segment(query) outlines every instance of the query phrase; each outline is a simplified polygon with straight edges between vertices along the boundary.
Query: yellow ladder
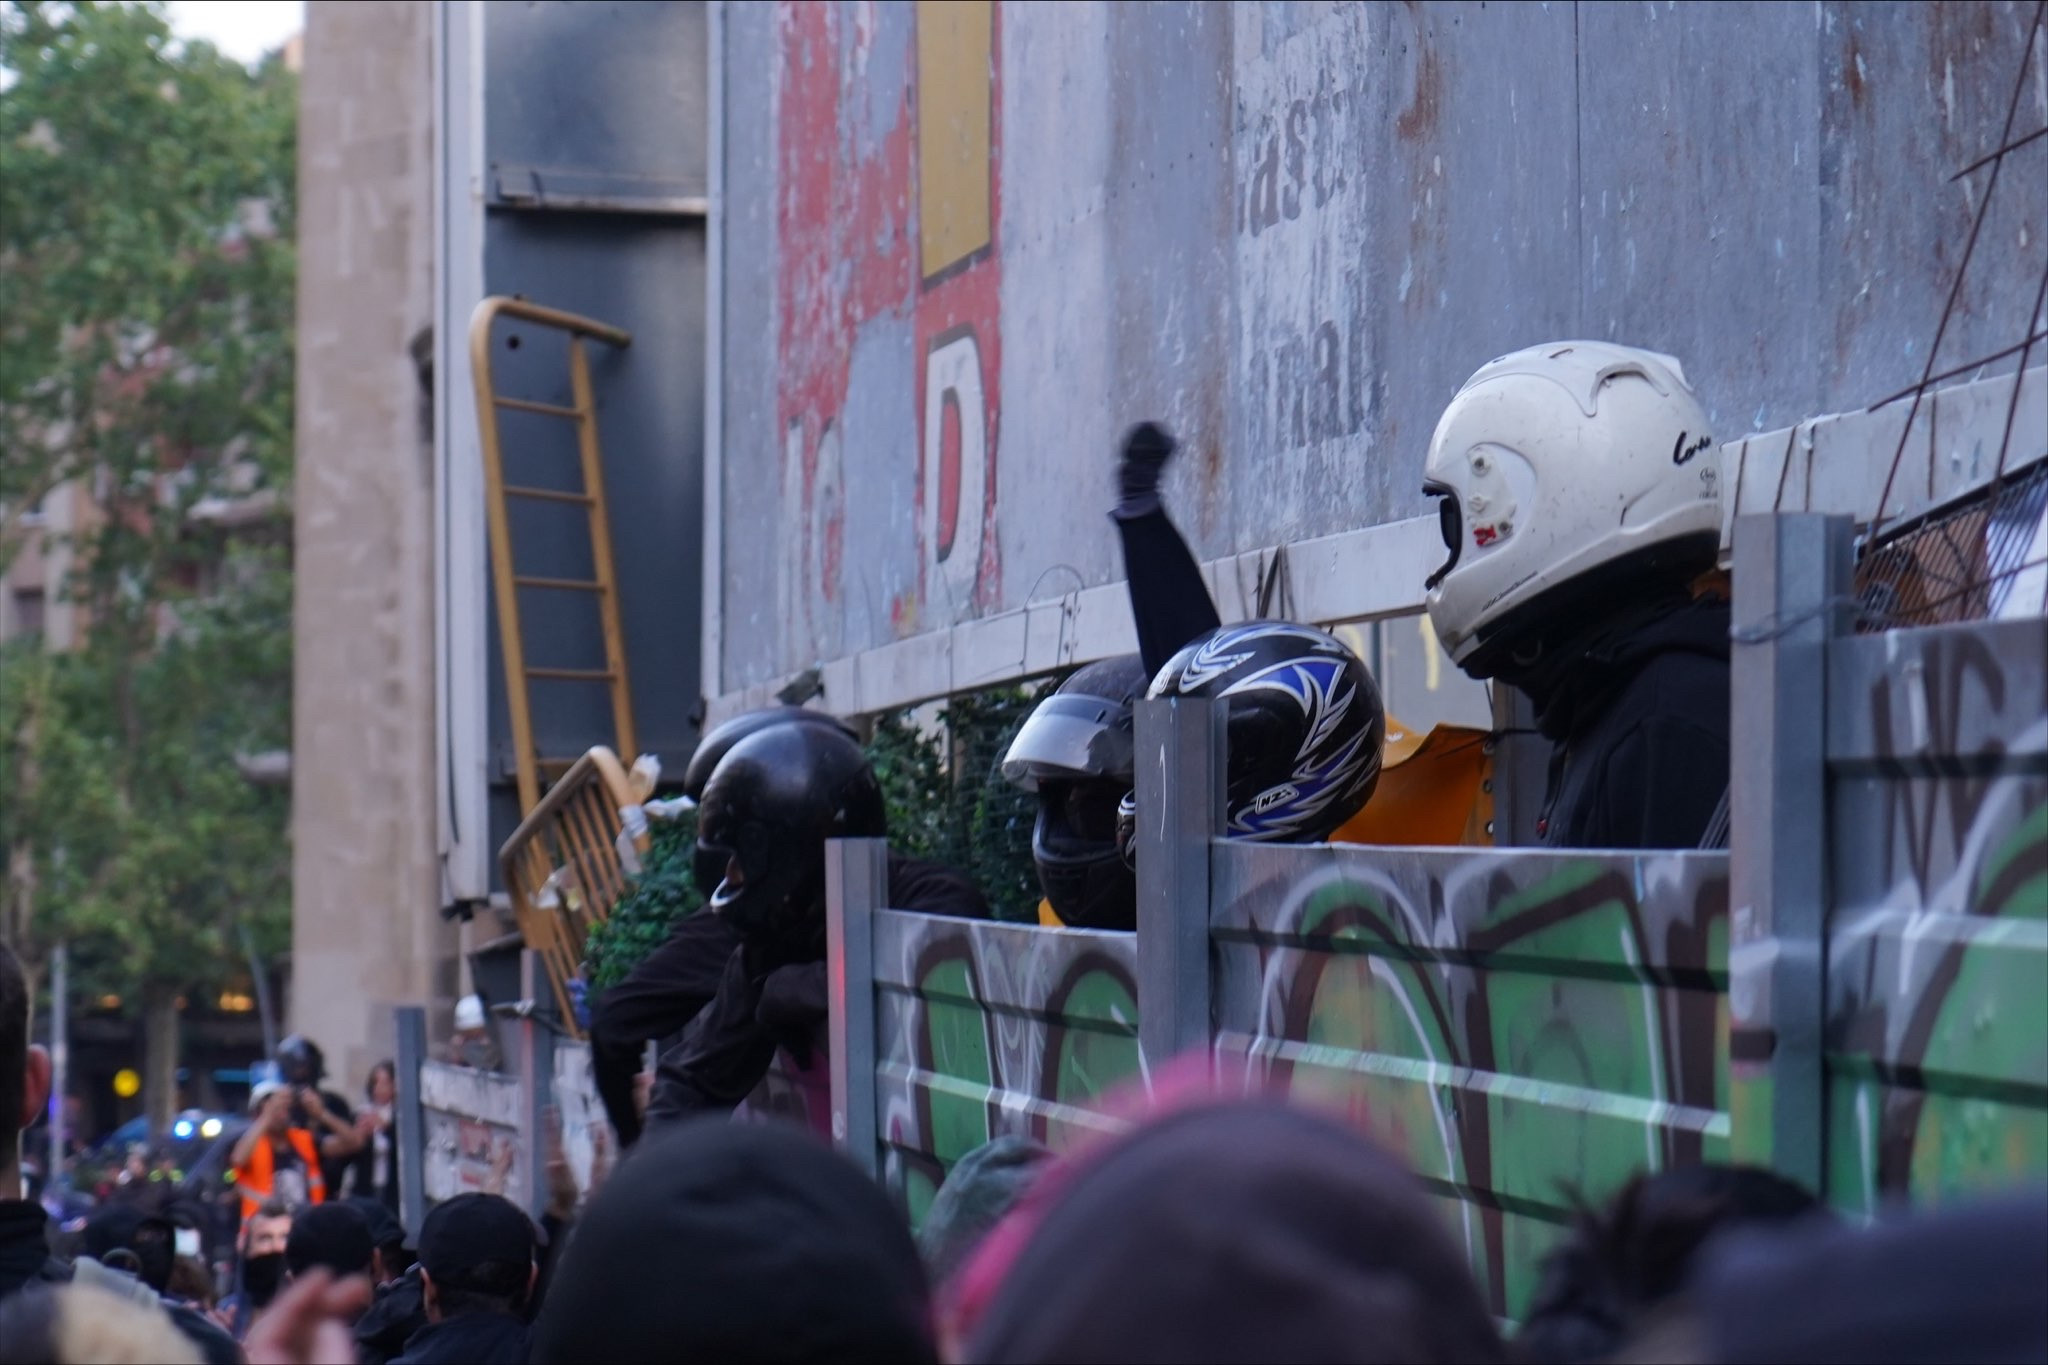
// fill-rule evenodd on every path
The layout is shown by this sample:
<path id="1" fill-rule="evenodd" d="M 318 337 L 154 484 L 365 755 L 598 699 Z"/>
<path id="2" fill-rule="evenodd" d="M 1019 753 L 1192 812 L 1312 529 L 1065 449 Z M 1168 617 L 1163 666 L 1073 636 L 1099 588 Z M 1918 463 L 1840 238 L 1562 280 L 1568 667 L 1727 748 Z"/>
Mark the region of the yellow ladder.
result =
<path id="1" fill-rule="evenodd" d="M 540 801 L 542 776 L 564 773 L 576 759 L 543 759 L 536 751 L 529 686 L 535 679 L 607 684 L 614 718 L 614 752 L 636 754 L 630 690 L 603 482 L 601 452 L 585 337 L 619 348 L 631 345 L 629 332 L 590 319 L 505 296 L 484 298 L 472 316 L 469 341 L 485 476 L 494 593 L 513 735 L 521 815 L 529 815 Z M 522 590 L 583 593 L 596 598 L 606 655 L 604 668 L 528 667 L 523 644 L 518 594 Z M 582 506 L 588 513 L 593 578 L 582 580 L 523 575 L 516 568 L 510 533 L 509 500 L 515 498 Z M 492 327 L 502 317 L 567 333 L 572 407 L 499 395 L 494 388 L 491 355 Z M 498 419 L 500 408 L 572 421 L 578 426 L 582 489 L 571 491 L 506 484 Z"/>

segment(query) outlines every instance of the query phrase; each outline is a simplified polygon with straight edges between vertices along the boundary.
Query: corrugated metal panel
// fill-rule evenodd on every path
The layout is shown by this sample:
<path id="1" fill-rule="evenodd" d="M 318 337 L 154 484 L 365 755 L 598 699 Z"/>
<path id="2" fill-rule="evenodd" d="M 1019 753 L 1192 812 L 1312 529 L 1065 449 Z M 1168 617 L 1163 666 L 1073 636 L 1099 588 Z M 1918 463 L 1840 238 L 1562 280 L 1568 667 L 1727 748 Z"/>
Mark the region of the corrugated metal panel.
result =
<path id="1" fill-rule="evenodd" d="M 703 414 L 707 75 L 705 8 L 702 4 L 539 3 L 485 6 L 483 166 L 457 160 L 450 170 L 484 199 L 482 293 L 515 295 L 622 327 L 634 336 L 628 351 L 594 351 L 591 359 L 638 746 L 679 770 L 695 745 L 699 688 Z M 596 614 L 580 593 L 526 592 L 521 603 L 527 662 L 535 666 L 590 667 L 604 659 Z M 521 573 L 580 581 L 590 574 L 588 527 L 580 507 L 554 503 L 519 503 L 511 511 Z M 604 687 L 572 682 L 535 683 L 535 730 L 543 755 L 574 755 L 613 736 Z M 543 489 L 575 486 L 575 428 L 545 417 L 508 411 L 501 420 L 508 482 Z M 570 402 L 567 362 L 559 338 L 509 323 L 498 327 L 494 371 L 500 392 L 548 403 Z M 494 617 L 487 633 L 492 850 L 518 823 L 502 671 Z M 467 359 L 449 378 L 451 401 L 468 401 Z"/>
<path id="2" fill-rule="evenodd" d="M 1984 176 L 1949 185 L 1950 175 L 1998 144 L 2032 6 L 2002 2 L 1944 6 L 999 4 L 976 52 L 944 49 L 945 67 L 988 65 L 987 158 L 977 163 L 980 116 L 924 128 L 917 5 L 732 6 L 726 30 L 723 417 L 724 629 L 706 690 L 722 693 L 1121 577 L 1106 511 L 1117 433 L 1140 417 L 1165 417 L 1188 441 L 1166 491 L 1202 559 L 1417 516 L 1420 461 L 1440 407 L 1477 364 L 1518 344 L 1574 333 L 1664 347 L 1682 356 L 1725 441 L 1870 402 L 1920 379 Z M 2042 259 L 2042 165 L 2011 158 L 1941 356 L 1955 364 L 2020 339 Z M 927 276 L 926 217 L 984 193 L 994 240 Z M 2048 87 L 2023 91 L 2020 132 L 2048 117 Z M 929 175 L 926 134 L 943 143 L 944 175 Z"/>

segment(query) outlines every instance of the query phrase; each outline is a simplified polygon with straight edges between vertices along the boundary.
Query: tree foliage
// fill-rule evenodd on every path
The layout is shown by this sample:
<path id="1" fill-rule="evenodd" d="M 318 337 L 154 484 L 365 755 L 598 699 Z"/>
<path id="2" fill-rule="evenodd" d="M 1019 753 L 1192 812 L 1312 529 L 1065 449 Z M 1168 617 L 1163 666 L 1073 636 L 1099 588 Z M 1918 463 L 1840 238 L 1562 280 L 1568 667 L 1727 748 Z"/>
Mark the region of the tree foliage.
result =
<path id="1" fill-rule="evenodd" d="M 289 740 L 291 584 L 285 525 L 292 447 L 296 80 L 275 58 L 252 72 L 205 45 L 176 42 L 158 5 L 7 3 L 0 10 L 0 570 L 45 530 L 26 514 L 59 488 L 87 509 L 64 535 L 72 571 L 59 587 L 80 626 L 62 653 L 17 639 L 0 652 L 0 840 L 9 855 L 5 931 L 33 963 L 59 936 L 71 941 L 85 987 L 162 998 L 240 973 L 245 925 L 263 948 L 281 948 L 288 926 L 289 870 L 285 793 L 244 779 L 236 757 L 285 745 Z M 234 530 L 223 530 L 223 509 L 257 513 Z"/>

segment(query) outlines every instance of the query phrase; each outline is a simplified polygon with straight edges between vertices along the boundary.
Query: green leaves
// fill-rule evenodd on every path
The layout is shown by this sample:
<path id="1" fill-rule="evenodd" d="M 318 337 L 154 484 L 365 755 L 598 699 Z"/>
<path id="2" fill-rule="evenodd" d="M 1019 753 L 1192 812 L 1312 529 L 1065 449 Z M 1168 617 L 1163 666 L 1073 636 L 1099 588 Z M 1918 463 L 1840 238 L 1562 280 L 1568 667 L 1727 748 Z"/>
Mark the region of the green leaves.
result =
<path id="1" fill-rule="evenodd" d="M 292 448 L 296 79 L 275 61 L 252 73 L 204 45 L 177 44 L 158 4 L 0 4 L 0 290 L 0 570 L 36 537 L 73 566 L 53 593 L 77 605 L 83 631 L 62 654 L 17 641 L 0 653 L 0 839 L 8 860 L 5 932 L 34 956 L 61 934 L 87 984 L 133 996 L 144 983 L 202 986 L 243 973 L 239 927 L 249 923 L 262 950 L 280 951 L 288 939 L 289 853 L 286 793 L 249 784 L 235 757 L 289 744 L 291 640 L 288 502 Z M 279 501 L 279 518 L 234 538 L 191 516 L 195 508 L 262 494 Z M 88 510 L 61 536 L 22 515 L 52 490 L 70 485 Z"/>

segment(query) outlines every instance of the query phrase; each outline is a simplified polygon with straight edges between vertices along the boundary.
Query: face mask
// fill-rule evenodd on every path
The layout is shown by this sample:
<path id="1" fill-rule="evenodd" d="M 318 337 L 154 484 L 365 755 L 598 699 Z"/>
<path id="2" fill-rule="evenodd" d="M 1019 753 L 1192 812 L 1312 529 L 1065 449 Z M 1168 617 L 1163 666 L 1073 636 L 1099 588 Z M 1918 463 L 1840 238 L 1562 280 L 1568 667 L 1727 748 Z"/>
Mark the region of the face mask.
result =
<path id="1" fill-rule="evenodd" d="M 285 1269 L 285 1257 L 283 1253 L 271 1253 L 246 1259 L 243 1268 L 243 1284 L 246 1297 L 251 1305 L 259 1308 L 267 1306 L 276 1296 L 282 1283 Z"/>

